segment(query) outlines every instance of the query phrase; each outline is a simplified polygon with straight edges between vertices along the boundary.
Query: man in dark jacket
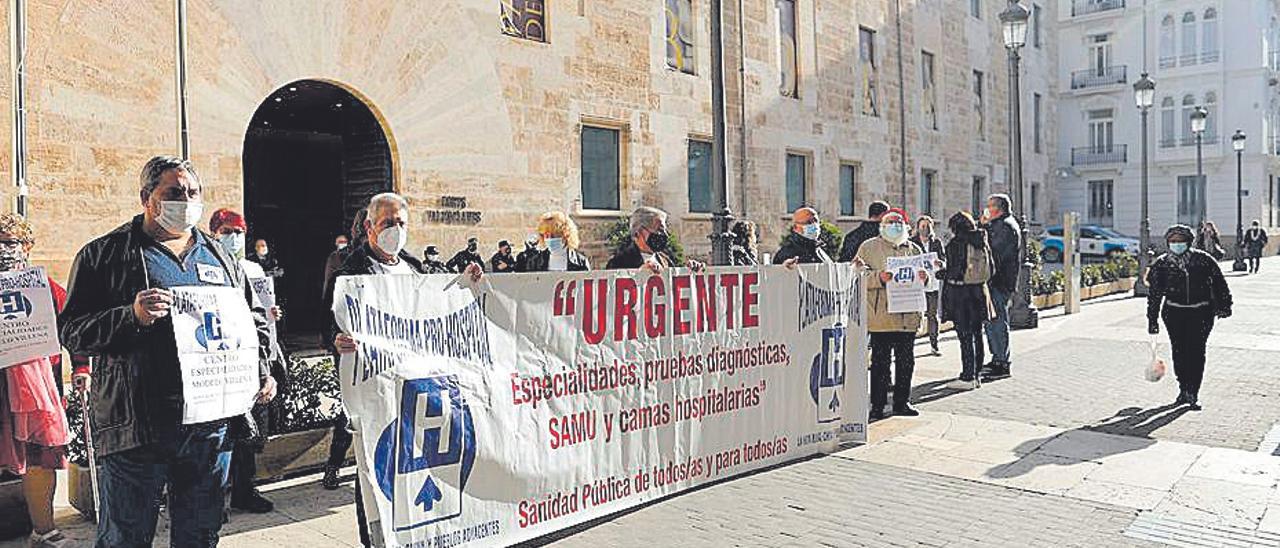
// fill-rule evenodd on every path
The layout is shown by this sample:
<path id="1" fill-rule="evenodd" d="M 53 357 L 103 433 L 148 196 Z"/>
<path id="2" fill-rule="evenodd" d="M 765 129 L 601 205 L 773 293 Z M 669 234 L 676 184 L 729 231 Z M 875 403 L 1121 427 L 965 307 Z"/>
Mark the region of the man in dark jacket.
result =
<path id="1" fill-rule="evenodd" d="M 439 260 L 440 255 L 437 246 L 433 245 L 428 245 L 424 250 L 424 260 L 422 263 L 424 271 L 429 274 L 438 274 L 451 272 L 445 263 Z"/>
<path id="2" fill-rule="evenodd" d="M 468 239 L 466 248 L 458 252 L 448 261 L 446 265 L 451 271 L 460 273 L 465 271 L 470 264 L 476 264 L 483 270 L 485 267 L 483 258 L 478 254 L 478 240 L 473 237 Z"/>
<path id="3" fill-rule="evenodd" d="M 1245 231 L 1243 241 L 1243 250 L 1248 261 L 1249 272 L 1255 274 L 1259 271 L 1261 257 L 1268 241 L 1268 237 L 1266 231 L 1260 227 L 1260 223 L 1257 219 L 1253 220 L 1250 228 Z"/>
<path id="4" fill-rule="evenodd" d="M 493 273 L 508 273 L 515 272 L 515 258 L 513 257 L 510 243 L 506 240 L 501 240 L 498 245 L 498 251 L 490 258 L 490 268 Z"/>
<path id="5" fill-rule="evenodd" d="M 1021 253 L 1022 245 L 1020 226 L 1010 213 L 1011 201 L 1006 194 L 993 194 L 988 199 L 987 208 L 983 215 L 983 227 L 988 233 L 995 269 L 988 286 L 996 316 L 986 327 L 987 340 L 992 356 L 992 362 L 986 366 L 985 377 L 989 380 L 1010 377 L 1010 358 L 1008 317 L 1010 300 L 1016 290 L 1022 262 Z"/>
<path id="6" fill-rule="evenodd" d="M 866 241 L 878 237 L 880 233 L 881 218 L 890 208 L 886 202 L 880 201 L 873 201 L 868 208 L 868 219 L 845 235 L 839 255 L 839 262 L 851 262 L 857 254 L 858 248 Z"/>
<path id="7" fill-rule="evenodd" d="M 667 213 L 657 208 L 641 206 L 632 213 L 629 224 L 631 240 L 622 246 L 606 265 L 607 270 L 645 268 L 654 273 L 658 273 L 675 265 L 673 259 L 668 255 L 670 239 L 667 223 Z M 695 270 L 701 270 L 704 265 L 698 261 L 688 260 L 685 265 Z"/>
<path id="8" fill-rule="evenodd" d="M 802 207 L 793 212 L 793 224 L 791 232 L 787 235 L 782 246 L 773 257 L 773 264 L 782 264 L 792 269 L 797 264 L 828 263 L 832 261 L 822 248 L 820 221 L 817 211 L 808 207 Z"/>
<path id="9" fill-rule="evenodd" d="M 1231 317 L 1233 301 L 1229 288 L 1216 260 L 1208 252 L 1192 248 L 1193 233 L 1190 227 L 1176 224 L 1167 230 L 1166 236 L 1169 252 L 1157 258 L 1151 266 L 1148 275 L 1149 293 L 1147 315 L 1150 334 L 1159 334 L 1159 318 L 1163 318 L 1172 348 L 1174 370 L 1180 387 L 1180 393 L 1175 404 L 1187 404 L 1190 410 L 1197 411 L 1201 409 L 1198 398 L 1205 367 L 1207 340 L 1214 326 L 1215 318 Z"/>
<path id="10" fill-rule="evenodd" d="M 100 502 L 97 547 L 151 547 L 158 515 L 157 497 L 168 486 L 172 546 L 216 546 L 223 518 L 223 489 L 231 458 L 230 427 L 243 432 L 253 429 L 245 415 L 183 425 L 185 402 L 183 378 L 170 311 L 176 300 L 170 288 L 182 286 L 233 286 L 250 306 L 259 343 L 258 372 L 261 388 L 255 399 L 262 404 L 274 397 L 276 387 L 266 360 L 270 347 L 265 311 L 256 301 L 242 269 L 217 241 L 194 228 L 202 213 L 201 185 L 191 164 L 185 159 L 164 156 L 152 158 L 142 169 L 140 196 L 144 214 L 81 248 L 72 269 L 68 299 L 60 321 L 62 342 L 73 353 L 99 358 L 92 376 L 95 447 L 100 458 Z"/>
<path id="11" fill-rule="evenodd" d="M 539 253 L 538 246 L 539 239 L 537 235 L 533 235 L 528 237 L 524 243 L 525 249 L 516 256 L 515 268 L 515 272 L 525 272 L 529 271 L 528 267 L 528 263 L 531 257 Z"/>

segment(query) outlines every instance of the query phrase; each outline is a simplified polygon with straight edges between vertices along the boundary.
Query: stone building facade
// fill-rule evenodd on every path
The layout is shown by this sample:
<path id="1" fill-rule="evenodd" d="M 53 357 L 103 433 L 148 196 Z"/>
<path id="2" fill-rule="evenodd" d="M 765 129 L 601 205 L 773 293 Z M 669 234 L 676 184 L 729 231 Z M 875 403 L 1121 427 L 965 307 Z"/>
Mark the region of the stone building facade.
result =
<path id="1" fill-rule="evenodd" d="M 2 176 L 16 182 L 15 165 L 24 167 L 29 215 L 40 231 L 34 258 L 64 280 L 78 247 L 138 213 L 137 171 L 150 155 L 182 152 L 183 140 L 202 177 L 209 207 L 249 208 L 251 228 L 329 194 L 335 204 L 385 187 L 406 194 L 415 208 L 410 244 L 416 253 L 429 243 L 451 252 L 476 235 L 486 255 L 500 238 L 519 242 L 543 211 L 569 210 L 584 228 L 585 250 L 596 260 L 605 256 L 602 240 L 608 225 L 639 204 L 657 205 L 672 213 L 672 222 L 693 256 L 708 253 L 709 213 L 690 213 L 690 143 L 711 137 L 709 0 L 466 0 L 347 2 L 339 0 L 139 0 L 93 1 L 18 0 L 0 5 L 12 28 L 25 29 L 22 71 L 12 55 L 0 80 L 0 99 L 12 102 L 19 73 L 24 91 L 25 155 L 0 150 Z M 974 195 L 1007 189 L 1007 64 L 997 18 L 1005 0 L 724 0 L 729 204 L 734 213 L 760 223 L 762 249 L 771 252 L 787 229 L 787 156 L 792 158 L 792 195 L 848 230 L 873 198 L 943 217 L 973 204 Z M 1040 17 L 1040 43 L 1025 49 L 1023 104 L 1025 180 L 1037 187 L 1037 217 L 1052 213 L 1054 131 L 1044 130 L 1040 147 L 1033 148 L 1032 128 L 1055 125 L 1054 17 Z M 616 207 L 589 209 L 583 201 L 583 127 L 617 139 Z M 293 231 L 278 225 L 268 237 L 282 257 L 322 252 L 357 205 L 347 203 L 313 212 Z M 371 117 L 383 134 L 367 155 L 339 135 L 318 150 L 305 147 L 325 130 L 307 126 L 311 116 L 354 106 Z M 246 138 L 283 119 L 289 123 L 289 151 L 264 153 Z M 306 153 L 338 162 L 338 183 L 312 169 Z M 975 71 L 982 73 L 982 133 L 978 129 Z M 271 208 L 245 202 L 255 191 L 274 196 Z M 668 35 L 677 35 L 679 63 L 668 59 Z M 1032 93 L 1041 94 L 1041 121 L 1032 120 Z M 0 130 L 14 134 L 16 115 L 0 117 Z M 0 199 L 13 204 L 17 185 L 0 187 Z M 260 162 L 267 175 L 249 177 L 250 162 Z M 1036 0 L 1036 6 L 1054 13 L 1054 0 Z M 319 271 L 323 255 L 305 261 Z M 341 93 L 361 102 L 343 107 Z M 932 56 L 932 85 L 924 72 Z"/>

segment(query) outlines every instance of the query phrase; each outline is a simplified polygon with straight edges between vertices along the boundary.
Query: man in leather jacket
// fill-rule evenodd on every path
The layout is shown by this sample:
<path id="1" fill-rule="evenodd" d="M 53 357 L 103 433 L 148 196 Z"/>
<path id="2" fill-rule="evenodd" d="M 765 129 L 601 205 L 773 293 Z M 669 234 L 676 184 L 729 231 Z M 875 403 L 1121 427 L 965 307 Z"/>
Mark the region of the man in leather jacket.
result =
<path id="1" fill-rule="evenodd" d="M 183 384 L 170 310 L 174 302 L 171 286 L 232 286 L 242 293 L 252 312 L 259 344 L 259 376 L 262 388 L 255 398 L 262 404 L 274 397 L 275 388 L 266 359 L 270 348 L 265 311 L 256 301 L 242 269 L 218 242 L 194 227 L 201 214 L 201 184 L 189 160 L 163 156 L 151 159 L 142 169 L 140 199 L 145 213 L 80 249 L 72 269 L 68 299 L 60 323 L 60 337 L 70 352 L 99 358 L 92 375 L 95 446 L 102 470 L 97 547 L 128 548 L 152 546 L 158 511 L 155 501 L 167 484 L 171 522 L 171 544 L 178 546 L 216 546 L 223 518 L 223 486 L 231 459 L 230 425 L 252 430 L 246 416 L 182 425 L 184 405 Z"/>
<path id="2" fill-rule="evenodd" d="M 808 207 L 802 207 L 793 212 L 793 223 L 792 230 L 786 237 L 782 246 L 773 257 L 773 264 L 781 264 L 792 268 L 797 264 L 830 263 L 831 259 L 822 249 L 820 221 L 817 211 Z"/>
<path id="3" fill-rule="evenodd" d="M 1170 252 L 1160 256 L 1150 266 L 1147 279 L 1149 288 L 1147 317 L 1151 334 L 1159 334 L 1159 318 L 1163 318 L 1172 348 L 1174 368 L 1180 389 L 1176 404 L 1187 404 L 1191 410 L 1201 410 L 1198 395 L 1203 377 L 1208 338 L 1214 326 L 1215 318 L 1231 317 L 1233 301 L 1229 288 L 1218 264 L 1210 254 L 1191 245 L 1194 238 L 1191 227 L 1175 224 L 1166 231 L 1166 239 Z"/>

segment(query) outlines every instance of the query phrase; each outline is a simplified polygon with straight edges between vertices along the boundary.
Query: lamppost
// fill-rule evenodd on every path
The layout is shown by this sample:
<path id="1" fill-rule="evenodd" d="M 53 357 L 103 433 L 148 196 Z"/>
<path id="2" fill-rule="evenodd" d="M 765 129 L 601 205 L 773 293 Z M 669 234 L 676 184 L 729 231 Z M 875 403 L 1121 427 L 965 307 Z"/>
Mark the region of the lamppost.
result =
<path id="1" fill-rule="evenodd" d="M 1191 128 L 1195 138 L 1196 148 L 1197 189 L 1195 193 L 1201 197 L 1201 202 L 1198 206 L 1203 207 L 1203 201 L 1207 194 L 1207 185 L 1204 180 L 1202 154 L 1202 136 L 1206 127 L 1206 121 L 1208 114 L 1207 110 L 1201 106 L 1197 106 L 1190 116 Z M 1203 217 L 1199 220 L 1203 221 Z"/>
<path id="2" fill-rule="evenodd" d="M 1004 42 L 1008 53 L 1010 86 L 1009 91 L 1009 116 L 1010 182 L 1013 192 L 1013 200 L 1017 210 L 1018 222 L 1021 230 L 1019 255 L 1021 260 L 1017 288 L 1013 295 L 1009 313 L 1009 325 L 1015 328 L 1033 328 L 1038 326 L 1038 313 L 1031 301 L 1030 288 L 1031 265 L 1028 260 L 1027 249 L 1028 233 L 1023 190 L 1019 68 L 1019 50 L 1025 45 L 1030 11 L 1015 0 L 1009 0 L 1008 6 L 999 16 L 1002 26 Z"/>
<path id="3" fill-rule="evenodd" d="M 1154 102 L 1155 82 L 1144 72 L 1141 77 L 1134 85 L 1135 100 L 1141 115 L 1141 156 L 1140 187 L 1141 210 L 1140 233 L 1140 247 L 1138 255 L 1139 269 L 1139 275 L 1134 287 L 1134 296 L 1147 296 L 1149 291 L 1145 280 L 1147 269 L 1149 265 L 1150 232 L 1148 178 L 1148 156 L 1149 152 L 1148 143 L 1149 128 L 1148 123 L 1148 113 Z"/>
<path id="4" fill-rule="evenodd" d="M 1236 252 L 1232 267 L 1233 272 L 1245 272 L 1248 268 L 1244 258 L 1242 212 L 1242 154 L 1245 148 L 1246 135 L 1238 128 L 1232 137 L 1232 145 L 1237 157 L 1237 184 L 1236 193 L 1237 197 Z"/>
<path id="5" fill-rule="evenodd" d="M 725 100 L 723 66 L 723 46 L 721 16 L 721 0 L 710 0 L 711 24 L 711 69 L 712 91 L 712 189 L 714 205 L 711 239 L 713 265 L 730 265 L 730 244 L 732 237 L 730 233 L 731 212 L 728 206 L 725 145 Z"/>

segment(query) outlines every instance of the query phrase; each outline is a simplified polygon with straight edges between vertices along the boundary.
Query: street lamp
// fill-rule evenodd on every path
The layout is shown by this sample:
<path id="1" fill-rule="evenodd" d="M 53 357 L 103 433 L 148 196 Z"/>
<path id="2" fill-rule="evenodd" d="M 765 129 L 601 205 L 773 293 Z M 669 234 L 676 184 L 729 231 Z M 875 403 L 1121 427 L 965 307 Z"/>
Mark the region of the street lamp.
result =
<path id="1" fill-rule="evenodd" d="M 1248 269 L 1244 258 L 1242 212 L 1242 154 L 1245 148 L 1246 135 L 1238 128 L 1232 137 L 1232 145 L 1237 157 L 1237 187 L 1236 192 L 1237 198 L 1236 249 L 1235 258 L 1231 269 L 1236 272 L 1242 272 Z"/>
<path id="2" fill-rule="evenodd" d="M 1010 181 L 1013 192 L 1013 200 L 1017 210 L 1018 223 L 1021 231 L 1019 255 L 1021 259 L 1017 288 L 1012 297 L 1009 313 L 1009 325 L 1015 328 L 1034 328 L 1038 326 L 1038 313 L 1031 301 L 1030 288 L 1031 265 L 1028 260 L 1027 247 L 1028 236 L 1023 187 L 1019 68 L 1019 51 L 1025 44 L 1031 12 L 1016 0 L 1009 0 L 1008 7 L 998 15 L 1002 25 L 1004 42 L 1008 53 L 1010 86 L 1009 91 L 1009 115 Z"/>
<path id="3" fill-rule="evenodd" d="M 730 252 L 732 214 L 728 206 L 725 143 L 726 124 L 725 119 L 725 99 L 723 65 L 722 13 L 721 0 L 710 0 L 711 22 L 711 39 L 712 127 L 712 187 L 714 206 L 711 239 L 713 265 L 731 265 Z"/>
<path id="4" fill-rule="evenodd" d="M 1134 85 L 1135 101 L 1141 115 L 1141 170 L 1140 180 L 1141 196 L 1140 247 L 1138 255 L 1139 269 L 1139 275 L 1134 287 L 1134 296 L 1146 296 L 1149 292 L 1146 282 L 1146 274 L 1149 263 L 1150 233 L 1148 179 L 1148 132 L 1148 114 L 1154 103 L 1155 82 L 1144 72 L 1141 77 Z"/>

